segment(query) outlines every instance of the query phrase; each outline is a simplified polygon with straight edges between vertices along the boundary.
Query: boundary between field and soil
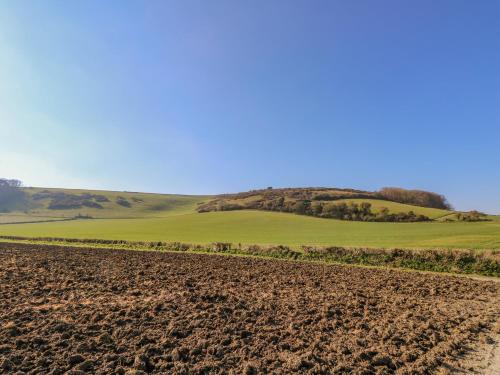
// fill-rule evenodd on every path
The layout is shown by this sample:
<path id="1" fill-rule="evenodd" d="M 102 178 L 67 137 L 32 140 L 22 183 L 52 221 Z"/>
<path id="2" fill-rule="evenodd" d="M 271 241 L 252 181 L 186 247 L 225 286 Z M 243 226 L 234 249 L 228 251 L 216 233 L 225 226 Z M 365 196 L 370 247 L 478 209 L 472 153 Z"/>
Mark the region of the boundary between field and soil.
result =
<path id="1" fill-rule="evenodd" d="M 247 245 L 218 242 L 207 244 L 193 244 L 177 242 L 109 240 L 101 239 L 83 239 L 48 237 L 0 236 L 0 242 L 27 243 L 45 245 L 54 245 L 70 247 L 86 247 L 131 250 L 171 252 L 206 253 L 225 255 L 258 257 L 262 258 L 288 260 L 380 268 L 390 268 L 465 275 L 479 275 L 483 277 L 500 278 L 500 250 L 495 250 L 478 252 L 471 250 L 428 249 L 411 249 L 397 248 L 393 249 L 371 248 L 365 248 L 302 246 L 299 251 L 283 245 Z"/>

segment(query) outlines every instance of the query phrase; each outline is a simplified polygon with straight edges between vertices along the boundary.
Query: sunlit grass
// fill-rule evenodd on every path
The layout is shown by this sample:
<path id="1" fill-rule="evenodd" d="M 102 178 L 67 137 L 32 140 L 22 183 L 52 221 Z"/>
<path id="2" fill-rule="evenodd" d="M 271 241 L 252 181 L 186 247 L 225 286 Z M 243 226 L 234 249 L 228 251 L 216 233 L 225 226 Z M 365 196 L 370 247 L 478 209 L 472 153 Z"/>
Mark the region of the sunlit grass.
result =
<path id="1" fill-rule="evenodd" d="M 446 223 L 437 222 L 427 223 L 373 223 L 331 220 L 283 213 L 256 211 L 232 211 L 200 214 L 196 213 L 184 214 L 161 218 L 81 220 L 74 221 L 0 226 L 0 235 L 37 236 L 45 236 L 76 238 L 92 238 L 161 241 L 176 241 L 192 243 L 205 243 L 217 241 L 226 241 L 236 243 L 282 244 L 294 246 L 306 244 L 350 246 L 424 248 L 449 248 L 500 249 L 500 221 L 469 223 L 460 222 Z"/>

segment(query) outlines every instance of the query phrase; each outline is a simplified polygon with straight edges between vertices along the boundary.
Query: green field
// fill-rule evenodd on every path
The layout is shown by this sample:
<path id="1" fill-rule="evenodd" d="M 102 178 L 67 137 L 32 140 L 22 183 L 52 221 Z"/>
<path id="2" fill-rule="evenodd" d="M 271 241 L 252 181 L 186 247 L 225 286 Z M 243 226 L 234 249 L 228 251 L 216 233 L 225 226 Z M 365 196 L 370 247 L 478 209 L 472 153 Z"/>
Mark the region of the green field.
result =
<path id="1" fill-rule="evenodd" d="M 76 238 L 92 238 L 161 241 L 178 241 L 192 243 L 206 243 L 216 241 L 226 241 L 236 243 L 282 244 L 296 246 L 303 244 L 380 247 L 496 249 L 500 248 L 500 221 L 472 223 L 455 222 L 451 223 L 434 222 L 430 223 L 379 223 L 343 221 L 310 217 L 291 214 L 245 210 L 241 211 L 183 214 L 160 218 L 80 220 L 64 222 L 0 225 L 0 235 L 33 236 L 46 236 Z"/>
<path id="2" fill-rule="evenodd" d="M 200 203 L 210 200 L 210 196 L 197 196 L 58 189 L 47 189 L 53 192 L 64 192 L 68 194 L 104 194 L 110 201 L 102 203 L 103 208 L 49 209 L 50 199 L 30 200 L 29 207 L 25 212 L 16 211 L 0 214 L 0 235 L 11 235 L 29 237 L 52 237 L 114 239 L 149 241 L 175 241 L 191 243 L 206 243 L 218 241 L 247 244 L 279 244 L 297 246 L 305 244 L 379 247 L 500 249 L 500 218 L 492 217 L 493 221 L 472 223 L 464 222 L 438 222 L 441 218 L 451 216 L 451 211 L 413 206 L 381 200 L 352 199 L 358 203 L 369 200 L 375 212 L 386 206 L 391 212 L 407 212 L 411 210 L 438 220 L 434 222 L 406 223 L 387 223 L 343 221 L 310 217 L 287 213 L 248 210 L 204 213 L 197 213 L 196 208 Z M 120 195 L 131 202 L 131 207 L 123 207 L 115 202 Z M 45 188 L 25 188 L 29 198 Z M 65 221 L 59 220 L 72 218 L 77 215 L 88 215 L 94 218 Z M 24 223 L 23 222 L 58 220 L 52 222 Z"/>

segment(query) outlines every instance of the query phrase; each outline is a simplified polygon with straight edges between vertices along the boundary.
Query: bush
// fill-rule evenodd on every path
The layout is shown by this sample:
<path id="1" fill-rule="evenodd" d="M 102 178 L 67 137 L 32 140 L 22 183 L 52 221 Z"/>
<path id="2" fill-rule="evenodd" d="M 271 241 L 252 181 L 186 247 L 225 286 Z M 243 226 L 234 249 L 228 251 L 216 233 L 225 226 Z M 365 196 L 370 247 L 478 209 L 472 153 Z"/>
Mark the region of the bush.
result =
<path id="1" fill-rule="evenodd" d="M 39 200 L 50 199 L 48 206 L 49 209 L 59 210 L 74 209 L 85 207 L 101 209 L 104 207 L 99 202 L 109 202 L 108 198 L 102 195 L 96 195 L 85 193 L 80 195 L 74 194 L 70 194 L 60 191 L 54 191 L 44 190 L 37 193 L 32 196 L 32 200 Z"/>
<path id="2" fill-rule="evenodd" d="M 129 208 L 131 207 L 131 203 L 125 198 L 121 196 L 118 196 L 116 200 L 116 202 L 117 204 L 127 208 Z"/>
<path id="3" fill-rule="evenodd" d="M 458 213 L 456 216 L 458 221 L 472 222 L 487 221 L 488 221 L 487 215 L 481 212 L 474 210 L 469 212 L 463 213 Z"/>
<path id="4" fill-rule="evenodd" d="M 297 201 L 294 205 L 293 210 L 295 213 L 304 215 L 306 214 L 310 214 L 311 212 L 311 203 L 308 201 Z"/>
<path id="5" fill-rule="evenodd" d="M 339 204 L 331 203 L 322 205 L 320 210 L 317 206 L 321 203 L 315 203 L 313 212 L 322 212 L 317 216 L 328 218 L 332 218 L 341 220 L 362 221 L 391 222 L 410 222 L 431 221 L 429 217 L 422 215 L 416 215 L 412 210 L 407 213 L 390 213 L 388 209 L 384 207 L 376 214 L 371 211 L 371 204 L 368 202 L 363 202 L 359 204 L 352 202 L 348 204 L 341 202 Z"/>
<path id="6" fill-rule="evenodd" d="M 321 215 L 323 212 L 323 204 L 319 202 L 313 202 L 311 206 L 312 214 L 314 216 L 321 216 Z"/>

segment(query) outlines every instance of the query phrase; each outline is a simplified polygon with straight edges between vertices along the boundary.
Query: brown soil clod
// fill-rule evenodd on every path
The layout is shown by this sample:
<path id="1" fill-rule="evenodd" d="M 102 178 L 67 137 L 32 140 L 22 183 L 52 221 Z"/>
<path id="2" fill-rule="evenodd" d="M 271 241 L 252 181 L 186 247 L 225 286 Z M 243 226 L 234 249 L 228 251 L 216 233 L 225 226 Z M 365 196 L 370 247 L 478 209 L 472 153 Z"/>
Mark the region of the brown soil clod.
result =
<path id="1" fill-rule="evenodd" d="M 249 258 L 199 254 L 147 252 L 0 243 L 0 373 L 142 374 L 162 373 L 235 374 L 286 373 L 420 374 L 443 373 L 460 367 L 461 359 L 468 350 L 481 344 L 481 337 L 493 333 L 499 318 L 500 283 L 441 275 Z"/>

